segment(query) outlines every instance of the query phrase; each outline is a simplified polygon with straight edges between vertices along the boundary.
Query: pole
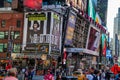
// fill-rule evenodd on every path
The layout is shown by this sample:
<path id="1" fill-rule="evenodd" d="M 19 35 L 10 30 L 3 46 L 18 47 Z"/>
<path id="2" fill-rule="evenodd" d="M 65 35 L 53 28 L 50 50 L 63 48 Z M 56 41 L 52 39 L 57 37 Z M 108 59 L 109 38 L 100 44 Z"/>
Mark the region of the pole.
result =
<path id="1" fill-rule="evenodd" d="M 11 33 L 11 31 L 14 31 L 13 28 L 14 30 L 13 26 L 11 26 L 9 27 L 8 38 L 8 48 L 7 57 L 9 57 L 10 62 L 11 60 L 11 66 L 12 64 L 12 57 L 11 56 L 13 48 L 13 37 Z"/>

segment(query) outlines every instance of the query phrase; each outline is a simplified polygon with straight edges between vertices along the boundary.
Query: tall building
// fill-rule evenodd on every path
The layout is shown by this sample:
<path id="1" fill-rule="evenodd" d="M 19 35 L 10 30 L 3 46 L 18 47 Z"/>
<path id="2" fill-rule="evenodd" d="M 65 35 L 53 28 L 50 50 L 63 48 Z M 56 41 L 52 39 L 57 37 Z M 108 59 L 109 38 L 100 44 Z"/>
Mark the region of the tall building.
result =
<path id="1" fill-rule="evenodd" d="M 105 26 L 106 26 L 107 16 L 107 10 L 108 0 L 97 0 L 97 11 L 100 16 L 100 17 L 102 21 L 102 25 Z"/>
<path id="2" fill-rule="evenodd" d="M 119 48 L 120 34 L 120 7 L 118 10 L 118 13 L 114 19 L 114 25 L 113 38 L 113 54 L 118 56 L 119 54 L 120 48 Z"/>

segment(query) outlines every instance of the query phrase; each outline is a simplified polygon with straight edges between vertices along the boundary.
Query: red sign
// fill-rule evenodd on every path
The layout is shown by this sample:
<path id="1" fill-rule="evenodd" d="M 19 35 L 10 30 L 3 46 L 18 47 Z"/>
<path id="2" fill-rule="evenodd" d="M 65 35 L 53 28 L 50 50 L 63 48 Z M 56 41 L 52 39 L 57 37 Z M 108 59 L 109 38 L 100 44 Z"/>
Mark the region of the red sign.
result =
<path id="1" fill-rule="evenodd" d="M 40 10 L 42 7 L 42 0 L 24 0 L 24 6 L 32 9 L 36 9 Z"/>

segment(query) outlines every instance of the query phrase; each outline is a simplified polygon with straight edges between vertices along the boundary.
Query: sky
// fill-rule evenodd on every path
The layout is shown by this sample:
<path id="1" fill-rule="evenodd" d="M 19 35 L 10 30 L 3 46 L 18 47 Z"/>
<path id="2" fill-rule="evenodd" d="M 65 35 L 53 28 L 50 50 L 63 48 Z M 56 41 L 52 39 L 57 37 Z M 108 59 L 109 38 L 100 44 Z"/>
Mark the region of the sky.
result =
<path id="1" fill-rule="evenodd" d="M 120 7 L 120 0 L 108 0 L 108 5 L 107 18 L 107 26 L 108 30 L 110 33 L 110 38 L 113 38 L 113 31 L 114 23 L 114 19 L 116 16 L 118 12 L 118 7 Z"/>

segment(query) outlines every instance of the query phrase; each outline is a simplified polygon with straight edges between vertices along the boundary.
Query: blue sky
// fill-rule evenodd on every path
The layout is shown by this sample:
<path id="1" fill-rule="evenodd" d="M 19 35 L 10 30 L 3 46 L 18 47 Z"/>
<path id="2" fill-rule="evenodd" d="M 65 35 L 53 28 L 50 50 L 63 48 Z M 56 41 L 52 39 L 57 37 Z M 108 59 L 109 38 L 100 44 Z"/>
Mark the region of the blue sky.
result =
<path id="1" fill-rule="evenodd" d="M 113 38 L 113 31 L 114 21 L 114 17 L 115 19 L 117 12 L 118 14 L 118 7 L 120 7 L 120 0 L 108 0 L 108 6 L 107 19 L 107 24 L 108 30 L 110 33 L 110 37 Z"/>

